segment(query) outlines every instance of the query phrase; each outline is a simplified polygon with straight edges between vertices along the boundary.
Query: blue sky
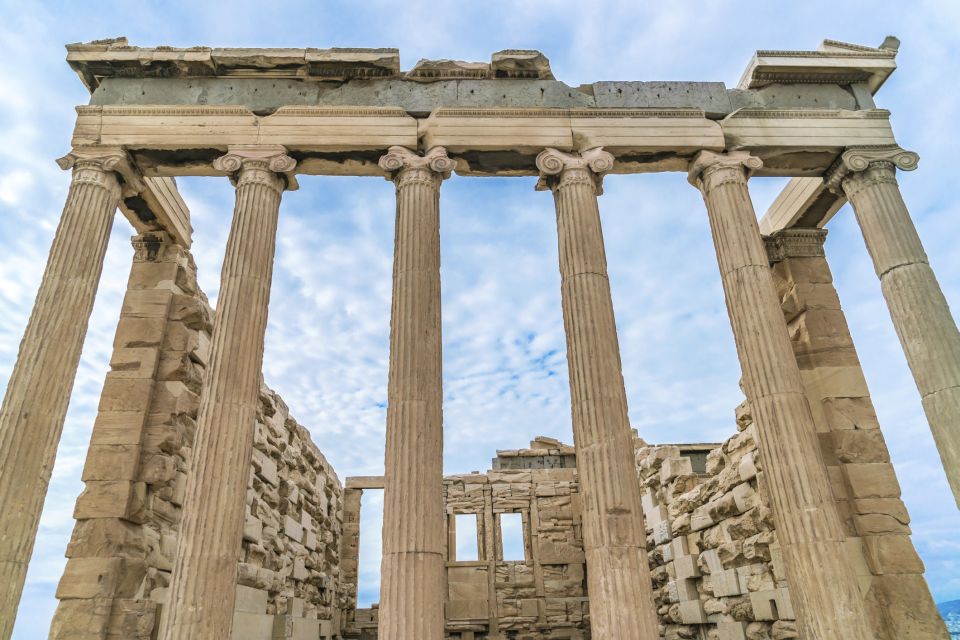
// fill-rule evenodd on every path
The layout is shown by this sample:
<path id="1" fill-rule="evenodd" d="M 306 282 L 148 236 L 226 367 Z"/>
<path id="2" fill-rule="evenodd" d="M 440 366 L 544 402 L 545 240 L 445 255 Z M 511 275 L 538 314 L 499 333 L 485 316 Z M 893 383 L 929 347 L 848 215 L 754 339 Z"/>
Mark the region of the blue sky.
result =
<path id="1" fill-rule="evenodd" d="M 125 35 L 140 46 L 398 46 L 404 70 L 421 58 L 486 61 L 494 50 L 537 47 L 550 58 L 555 76 L 571 85 L 601 80 L 710 80 L 735 85 L 755 49 L 814 49 L 824 37 L 877 46 L 891 32 L 903 40 L 897 71 L 878 96 L 878 105 L 891 109 L 899 142 L 921 155 L 920 170 L 901 176 L 902 189 L 949 302 L 960 309 L 960 258 L 955 143 L 960 137 L 960 3 L 943 0 L 785 3 L 713 0 L 694 3 L 618 2 L 256 2 L 31 2 L 0 0 L 0 352 L 0 389 L 6 385 L 70 180 L 52 161 L 67 151 L 76 104 L 86 103 L 88 93 L 63 61 L 65 43 Z M 455 178 L 442 186 L 442 227 L 446 472 L 486 470 L 497 448 L 517 448 L 540 433 L 572 441 L 551 195 L 535 192 L 533 178 Z M 282 394 L 298 421 L 307 426 L 341 476 L 382 474 L 394 189 L 385 179 L 303 177 L 301 190 L 283 198 L 264 367 L 267 383 Z M 739 371 L 701 198 L 680 173 L 607 177 L 601 207 L 632 423 L 649 442 L 720 441 L 733 433 Z M 829 225 L 828 256 L 911 514 L 914 536 L 937 601 L 960 598 L 960 520 L 866 251 L 850 210 L 845 207 Z M 52 613 L 82 467 L 131 257 L 129 225 L 117 217 L 15 631 L 17 640 L 45 637 Z M 192 211 L 201 284 L 214 302 L 234 195 L 226 179 L 180 179 L 181 190 Z M 363 505 L 362 601 L 377 599 L 379 503 L 375 494 Z M 757 178 L 750 183 L 757 210 L 763 212 L 785 181 Z"/>

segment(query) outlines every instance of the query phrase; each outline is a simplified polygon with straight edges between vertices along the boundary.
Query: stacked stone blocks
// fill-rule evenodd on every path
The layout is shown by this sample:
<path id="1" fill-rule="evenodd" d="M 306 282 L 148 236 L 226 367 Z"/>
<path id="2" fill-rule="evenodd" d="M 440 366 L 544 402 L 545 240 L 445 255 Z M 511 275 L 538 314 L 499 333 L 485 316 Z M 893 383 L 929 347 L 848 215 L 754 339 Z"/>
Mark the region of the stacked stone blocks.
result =
<path id="1" fill-rule="evenodd" d="M 56 594 L 60 601 L 51 629 L 50 638 L 154 639 L 165 602 L 176 551 L 176 539 L 192 451 L 200 391 L 208 355 L 213 313 L 197 284 L 192 256 L 160 231 L 135 237 L 135 255 L 100 404 L 82 477 L 86 487 L 75 505 L 76 526 L 67 550 L 68 564 Z M 247 495 L 243 547 L 239 552 L 236 639 L 332 638 L 343 602 L 338 581 L 342 490 L 336 476 L 304 428 L 293 421 L 281 398 L 262 386 Z"/>

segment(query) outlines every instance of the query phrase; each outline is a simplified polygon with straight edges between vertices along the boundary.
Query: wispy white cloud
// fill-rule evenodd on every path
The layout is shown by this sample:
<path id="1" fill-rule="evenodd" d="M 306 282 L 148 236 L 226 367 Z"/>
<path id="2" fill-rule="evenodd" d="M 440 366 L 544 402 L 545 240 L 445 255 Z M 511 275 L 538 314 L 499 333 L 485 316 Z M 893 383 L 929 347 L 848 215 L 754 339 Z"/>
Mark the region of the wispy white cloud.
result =
<path id="1" fill-rule="evenodd" d="M 133 7 L 128 1 L 28 4 L 0 0 L 0 126 L 5 144 L 0 145 L 0 387 L 9 376 L 66 192 L 68 178 L 51 161 L 67 150 L 76 104 L 86 100 L 86 92 L 63 61 L 63 43 L 126 34 L 137 44 L 244 46 L 399 46 L 405 69 L 422 57 L 487 60 L 491 51 L 511 47 L 539 47 L 550 57 L 557 77 L 572 85 L 603 79 L 736 81 L 750 56 L 758 48 L 810 48 L 826 36 L 874 45 L 893 32 L 904 40 L 898 70 L 878 98 L 889 109 L 901 143 L 920 152 L 923 168 L 900 181 L 948 299 L 960 305 L 960 251 L 954 242 L 960 210 L 953 192 L 953 141 L 960 136 L 960 99 L 949 81 L 960 69 L 960 6 L 947 0 L 815 2 L 789 6 L 755 0 L 714 0 L 666 9 L 653 3 L 536 1 L 487 3 L 287 2 L 281 12 L 260 2 L 241 0 L 225 12 L 221 4 L 178 1 Z M 569 396 L 559 293 L 554 215 L 549 194 L 534 192 L 531 179 L 452 179 L 443 186 L 442 221 L 446 471 L 486 470 L 496 448 L 515 448 L 541 433 L 570 440 Z M 342 476 L 382 473 L 393 227 L 393 187 L 381 179 L 303 178 L 301 191 L 284 196 L 264 366 L 266 382 L 278 390 Z M 601 206 L 632 424 L 651 442 L 721 440 L 733 431 L 733 408 L 740 400 L 738 367 L 701 199 L 680 175 L 608 176 Z M 913 519 L 914 534 L 937 599 L 960 598 L 960 549 L 952 542 L 960 524 L 914 387 L 854 220 L 846 209 L 831 224 L 827 252 Z M 44 637 L 55 603 L 53 595 L 72 525 L 71 514 L 130 260 L 129 226 L 118 216 L 41 525 L 16 638 Z M 232 189 L 224 179 L 180 179 L 180 187 L 191 207 L 201 284 L 215 303 L 232 206 Z M 361 571 L 366 601 L 376 600 L 382 499 L 374 493 L 365 500 Z M 754 180 L 751 188 L 760 213 L 778 189 L 777 181 Z"/>

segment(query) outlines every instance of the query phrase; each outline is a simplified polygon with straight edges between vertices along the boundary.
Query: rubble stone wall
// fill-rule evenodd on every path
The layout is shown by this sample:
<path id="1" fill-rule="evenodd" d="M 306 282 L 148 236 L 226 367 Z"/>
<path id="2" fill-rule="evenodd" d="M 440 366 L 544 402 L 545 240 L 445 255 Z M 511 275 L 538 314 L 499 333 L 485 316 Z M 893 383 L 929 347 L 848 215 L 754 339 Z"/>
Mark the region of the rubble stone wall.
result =
<path id="1" fill-rule="evenodd" d="M 529 449 L 498 452 L 493 471 L 446 477 L 444 482 L 448 533 L 448 589 L 446 607 L 448 637 L 458 640 L 473 640 L 477 637 L 534 640 L 553 638 L 579 639 L 587 637 L 588 619 L 583 545 L 581 531 L 581 503 L 573 461 L 573 448 L 548 438 L 537 438 Z M 479 560 L 462 562 L 456 558 L 456 514 L 477 514 Z M 500 515 L 517 512 L 522 517 L 524 561 L 504 561 Z"/>
<path id="2" fill-rule="evenodd" d="M 740 409 L 739 433 L 709 452 L 704 473 L 694 472 L 690 455 L 682 445 L 642 446 L 636 450 L 656 603 L 666 639 L 759 640 L 773 638 L 779 640 L 797 637 L 792 605 L 769 506 L 759 481 L 762 473 L 754 426 L 746 410 Z"/>
<path id="3" fill-rule="evenodd" d="M 205 366 L 207 362 L 213 313 L 198 285 L 192 256 L 161 233 L 146 233 L 134 238 L 135 254 L 110 362 L 82 478 L 86 486 L 75 506 L 76 525 L 67 550 L 68 564 L 56 592 L 60 602 L 51 627 L 50 638 L 132 640 L 153 638 L 160 623 L 176 549 L 176 538 L 187 477 Z M 338 591 L 341 484 L 325 459 L 276 394 L 262 386 L 247 502 L 247 516 L 240 562 L 234 639 L 332 638 L 342 600 Z"/>

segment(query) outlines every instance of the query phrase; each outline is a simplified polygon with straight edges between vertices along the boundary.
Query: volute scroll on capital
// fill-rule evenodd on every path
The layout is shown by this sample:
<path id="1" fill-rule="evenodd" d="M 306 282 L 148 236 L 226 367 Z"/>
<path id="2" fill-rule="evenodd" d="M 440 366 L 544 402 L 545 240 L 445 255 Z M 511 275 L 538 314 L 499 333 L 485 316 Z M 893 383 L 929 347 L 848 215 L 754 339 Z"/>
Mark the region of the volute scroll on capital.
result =
<path id="1" fill-rule="evenodd" d="M 456 165 L 456 161 L 448 156 L 445 147 L 433 147 L 421 155 L 415 151 L 402 146 L 391 146 L 386 154 L 379 159 L 379 167 L 384 170 L 386 180 L 395 182 L 399 185 L 400 180 L 418 179 L 413 173 L 421 174 L 419 178 L 438 182 L 449 178 Z"/>
<path id="2" fill-rule="evenodd" d="M 553 148 L 548 148 L 539 153 L 535 162 L 540 174 L 540 178 L 535 189 L 539 191 L 549 190 L 576 182 L 590 180 L 594 185 L 597 195 L 602 195 L 602 183 L 604 175 L 612 170 L 614 166 L 614 156 L 600 147 L 596 147 L 580 152 L 566 152 Z"/>
<path id="3" fill-rule="evenodd" d="M 895 181 L 895 168 L 910 172 L 918 167 L 919 157 L 917 153 L 903 149 L 897 145 L 887 145 L 883 146 L 873 146 L 851 147 L 844 151 L 836 161 L 824 174 L 824 184 L 832 192 L 841 196 L 847 195 L 843 185 L 845 180 L 857 174 L 865 175 L 870 169 L 886 169 L 866 178 L 875 182 Z"/>
<path id="4" fill-rule="evenodd" d="M 146 187 L 143 177 L 128 153 L 122 146 L 90 146 L 86 147 L 75 147 L 67 154 L 55 161 L 62 170 L 74 169 L 74 181 L 85 182 L 105 187 L 109 186 L 106 180 L 106 174 L 112 173 L 118 176 L 122 197 L 131 197 L 144 191 Z"/>
<path id="5" fill-rule="evenodd" d="M 288 155 L 285 147 L 278 145 L 246 145 L 228 147 L 228 152 L 213 161 L 213 168 L 228 175 L 236 186 L 248 182 L 260 182 L 281 190 L 295 191 L 299 188 L 294 172 L 297 162 Z M 272 180 L 270 174 L 274 174 Z"/>
<path id="6" fill-rule="evenodd" d="M 688 172 L 688 182 L 702 191 L 704 188 L 711 189 L 730 182 L 745 182 L 755 170 L 762 168 L 764 162 L 758 157 L 754 156 L 747 151 L 730 151 L 723 153 L 703 150 L 699 152 L 691 161 Z M 728 175 L 721 178 L 721 172 Z"/>

